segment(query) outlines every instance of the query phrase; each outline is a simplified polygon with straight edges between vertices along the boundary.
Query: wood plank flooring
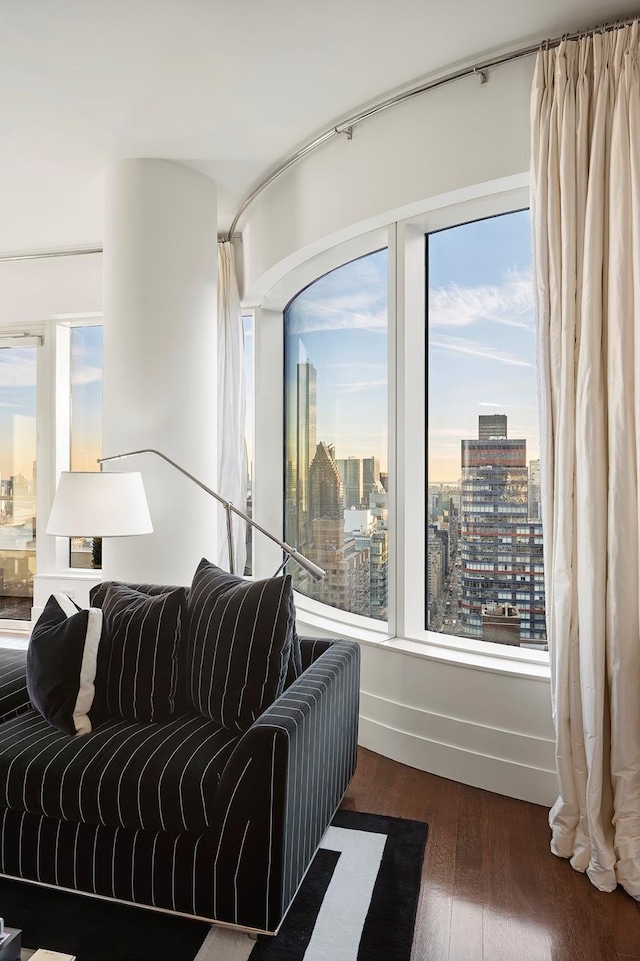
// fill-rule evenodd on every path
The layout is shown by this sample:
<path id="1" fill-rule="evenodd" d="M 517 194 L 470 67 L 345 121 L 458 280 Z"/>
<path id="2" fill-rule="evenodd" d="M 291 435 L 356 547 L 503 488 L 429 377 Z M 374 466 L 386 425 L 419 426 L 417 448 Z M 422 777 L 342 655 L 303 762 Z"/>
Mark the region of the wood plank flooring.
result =
<path id="1" fill-rule="evenodd" d="M 424 820 L 430 823 L 412 961 L 640 961 L 640 905 L 620 889 L 610 894 L 598 892 L 584 876 L 550 853 L 547 808 L 476 789 L 410 768 L 360 748 L 357 772 L 342 805 L 346 809 Z"/>

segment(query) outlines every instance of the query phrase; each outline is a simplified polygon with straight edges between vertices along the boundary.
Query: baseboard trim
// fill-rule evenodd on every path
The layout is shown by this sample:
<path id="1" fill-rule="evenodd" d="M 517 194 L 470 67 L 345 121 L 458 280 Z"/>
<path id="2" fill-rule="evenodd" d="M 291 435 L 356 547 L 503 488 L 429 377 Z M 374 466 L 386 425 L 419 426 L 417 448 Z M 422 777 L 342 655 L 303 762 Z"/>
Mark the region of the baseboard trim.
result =
<path id="1" fill-rule="evenodd" d="M 427 772 L 499 794 L 548 806 L 555 801 L 558 791 L 555 770 L 539 767 L 441 742 L 400 729 L 382 721 L 365 715 L 360 715 L 359 742 L 362 746 L 382 755 Z"/>

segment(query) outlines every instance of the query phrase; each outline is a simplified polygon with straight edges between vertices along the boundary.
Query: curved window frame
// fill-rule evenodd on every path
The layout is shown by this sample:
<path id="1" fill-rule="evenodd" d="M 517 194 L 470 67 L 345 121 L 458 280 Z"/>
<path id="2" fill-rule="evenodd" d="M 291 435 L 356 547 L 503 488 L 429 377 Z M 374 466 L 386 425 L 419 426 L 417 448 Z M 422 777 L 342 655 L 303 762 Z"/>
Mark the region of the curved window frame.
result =
<path id="1" fill-rule="evenodd" d="M 331 270 L 385 246 L 389 249 L 389 618 L 386 624 L 333 609 L 296 594 L 296 606 L 303 631 L 355 638 L 363 644 L 382 645 L 411 655 L 464 664 L 472 668 L 545 679 L 549 677 L 549 653 L 428 631 L 424 626 L 426 531 L 426 361 L 427 357 L 425 233 L 529 207 L 529 175 L 523 174 L 464 188 L 400 212 L 411 215 L 319 252 L 314 252 L 275 283 L 260 305 L 254 305 L 256 313 L 256 373 L 255 396 L 261 398 L 255 412 L 255 511 L 263 524 L 273 530 L 283 530 L 283 385 L 273 386 L 274 370 L 284 371 L 284 307 L 297 293 Z M 263 537 L 255 540 L 254 577 L 270 576 L 280 564 L 280 551 Z"/>

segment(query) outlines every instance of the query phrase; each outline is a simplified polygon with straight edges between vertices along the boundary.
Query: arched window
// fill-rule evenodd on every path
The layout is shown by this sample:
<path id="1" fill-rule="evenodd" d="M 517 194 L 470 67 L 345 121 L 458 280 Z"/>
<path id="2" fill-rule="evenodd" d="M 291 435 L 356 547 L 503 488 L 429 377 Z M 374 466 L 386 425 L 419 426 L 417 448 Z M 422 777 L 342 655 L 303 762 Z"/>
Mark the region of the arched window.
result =
<path id="1" fill-rule="evenodd" d="M 387 620 L 388 586 L 388 260 L 386 248 L 351 261 L 317 279 L 291 300 L 284 311 L 284 354 L 285 358 L 284 517 L 285 539 L 326 570 L 325 580 L 316 583 L 295 565 L 290 565 L 296 590 L 338 609 L 383 621 Z"/>

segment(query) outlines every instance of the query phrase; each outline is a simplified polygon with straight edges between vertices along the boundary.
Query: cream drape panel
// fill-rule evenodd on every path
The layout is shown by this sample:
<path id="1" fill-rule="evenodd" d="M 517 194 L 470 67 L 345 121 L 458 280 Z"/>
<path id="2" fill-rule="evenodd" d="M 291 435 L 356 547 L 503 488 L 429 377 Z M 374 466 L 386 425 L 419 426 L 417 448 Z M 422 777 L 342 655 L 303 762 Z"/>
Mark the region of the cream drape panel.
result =
<path id="1" fill-rule="evenodd" d="M 218 409 L 218 492 L 241 510 L 246 511 L 247 485 L 247 463 L 245 437 L 246 392 L 244 342 L 242 314 L 237 281 L 232 242 L 219 242 L 218 247 L 218 335 L 217 339 Z M 235 573 L 243 574 L 246 560 L 245 522 L 234 516 Z M 219 513 L 218 538 L 218 563 L 228 569 L 228 554 L 226 520 L 225 512 L 221 509 Z"/>
<path id="2" fill-rule="evenodd" d="M 550 815 L 553 853 L 567 858 L 601 890 L 612 891 L 618 882 L 635 898 L 640 898 L 640 605 L 639 601 L 640 391 L 640 81 L 638 67 L 638 23 L 604 34 L 599 33 L 538 54 L 532 97 L 532 212 L 538 317 L 542 451 L 541 459 L 547 612 L 559 795 Z"/>

